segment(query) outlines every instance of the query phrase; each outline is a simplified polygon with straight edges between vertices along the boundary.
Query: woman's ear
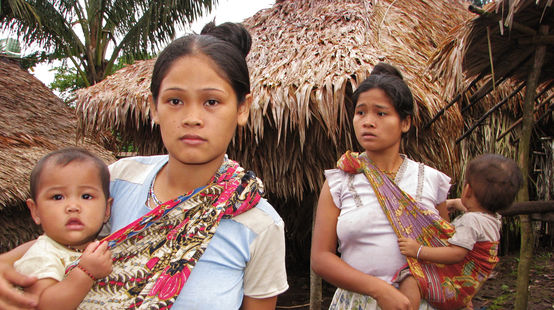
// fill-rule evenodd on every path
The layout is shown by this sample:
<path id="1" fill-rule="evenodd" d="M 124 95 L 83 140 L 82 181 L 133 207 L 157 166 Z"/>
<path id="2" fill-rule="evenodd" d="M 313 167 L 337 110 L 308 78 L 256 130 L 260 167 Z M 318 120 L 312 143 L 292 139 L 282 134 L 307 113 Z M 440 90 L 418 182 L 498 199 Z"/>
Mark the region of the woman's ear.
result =
<path id="1" fill-rule="evenodd" d="M 29 209 L 34 222 L 38 225 L 40 225 L 40 218 L 38 215 L 37 205 L 36 204 L 33 199 L 30 198 L 26 200 L 26 203 Z"/>
<path id="2" fill-rule="evenodd" d="M 406 133 L 410 130 L 412 121 L 411 116 L 412 115 L 409 115 L 401 121 L 401 129 L 402 133 Z"/>
<path id="3" fill-rule="evenodd" d="M 151 94 L 148 96 L 148 100 L 150 109 L 150 114 L 152 121 L 152 127 L 154 127 L 154 124 L 157 124 L 159 120 L 158 115 L 157 109 L 157 105 L 154 101 L 153 97 Z"/>
<path id="4" fill-rule="evenodd" d="M 237 123 L 240 126 L 245 126 L 248 120 L 250 109 L 253 99 L 252 95 L 251 94 L 247 94 L 242 104 L 240 104 L 238 108 Z"/>

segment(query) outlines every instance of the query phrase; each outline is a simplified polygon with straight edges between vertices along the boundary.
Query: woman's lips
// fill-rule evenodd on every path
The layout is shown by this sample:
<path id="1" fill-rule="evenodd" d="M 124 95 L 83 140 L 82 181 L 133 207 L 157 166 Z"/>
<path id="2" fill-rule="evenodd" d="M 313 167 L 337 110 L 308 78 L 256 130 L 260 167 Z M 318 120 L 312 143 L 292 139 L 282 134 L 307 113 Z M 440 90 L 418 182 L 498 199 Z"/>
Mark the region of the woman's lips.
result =
<path id="1" fill-rule="evenodd" d="M 187 144 L 195 145 L 203 143 L 207 141 L 207 140 L 197 135 L 185 135 L 180 138 L 180 140 L 183 142 Z"/>
<path id="2" fill-rule="evenodd" d="M 362 138 L 375 138 L 376 136 L 375 134 L 369 133 L 364 133 L 363 135 L 362 133 Z"/>

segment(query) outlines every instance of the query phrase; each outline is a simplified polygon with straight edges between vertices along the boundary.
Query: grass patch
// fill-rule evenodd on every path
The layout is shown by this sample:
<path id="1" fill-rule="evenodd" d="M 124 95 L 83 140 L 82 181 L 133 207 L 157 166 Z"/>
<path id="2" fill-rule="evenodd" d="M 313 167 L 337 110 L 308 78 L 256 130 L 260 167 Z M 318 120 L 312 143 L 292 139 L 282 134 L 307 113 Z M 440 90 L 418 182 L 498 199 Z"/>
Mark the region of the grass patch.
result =
<path id="1" fill-rule="evenodd" d="M 508 285 L 504 284 L 500 287 L 503 293 L 499 296 L 495 298 L 487 308 L 489 310 L 495 310 L 506 309 L 505 306 L 509 302 L 513 303 L 513 301 L 515 297 L 515 293 L 511 291 Z"/>

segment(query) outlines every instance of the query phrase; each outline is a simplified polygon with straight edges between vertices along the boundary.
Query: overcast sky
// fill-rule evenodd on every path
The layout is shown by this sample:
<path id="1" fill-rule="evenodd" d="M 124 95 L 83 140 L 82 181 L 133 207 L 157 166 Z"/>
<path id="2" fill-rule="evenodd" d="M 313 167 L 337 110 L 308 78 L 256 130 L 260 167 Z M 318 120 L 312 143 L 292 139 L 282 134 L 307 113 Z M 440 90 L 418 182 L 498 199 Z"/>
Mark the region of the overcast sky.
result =
<path id="1" fill-rule="evenodd" d="M 262 9 L 271 7 L 275 2 L 275 0 L 218 0 L 219 4 L 215 8 L 212 13 L 201 18 L 191 25 L 191 31 L 199 33 L 204 25 L 215 18 L 216 24 L 218 24 L 229 21 L 232 22 L 242 22 L 244 19 L 253 15 L 257 12 Z M 53 81 L 54 77 L 54 72 L 50 72 L 49 70 L 51 66 L 43 64 L 35 67 L 32 72 L 37 78 L 47 85 Z M 180 35 L 184 34 L 184 32 L 179 34 Z"/>

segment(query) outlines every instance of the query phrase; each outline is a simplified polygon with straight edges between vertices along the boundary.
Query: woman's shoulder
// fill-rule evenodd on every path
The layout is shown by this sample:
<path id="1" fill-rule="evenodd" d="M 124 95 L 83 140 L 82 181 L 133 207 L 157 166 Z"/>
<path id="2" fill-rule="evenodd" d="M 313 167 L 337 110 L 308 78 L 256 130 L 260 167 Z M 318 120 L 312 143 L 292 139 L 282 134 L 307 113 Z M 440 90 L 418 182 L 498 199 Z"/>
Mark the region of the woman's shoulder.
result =
<path id="1" fill-rule="evenodd" d="M 266 199 L 262 198 L 257 205 L 253 208 L 237 216 L 233 217 L 233 220 L 245 226 L 256 233 L 260 233 L 273 225 L 281 226 L 285 225 L 281 217 L 273 207 Z"/>
<path id="2" fill-rule="evenodd" d="M 150 156 L 138 156 L 128 157 L 122 158 L 113 163 L 109 165 L 110 169 L 117 167 L 128 166 L 152 165 L 164 161 L 164 162 L 168 160 L 168 155 L 154 155 Z"/>
<path id="3" fill-rule="evenodd" d="M 324 171 L 324 174 L 328 184 L 331 191 L 335 190 L 341 187 L 344 181 L 348 178 L 350 174 L 340 169 L 336 168 L 334 169 L 329 169 Z"/>
<path id="4" fill-rule="evenodd" d="M 406 171 L 419 172 L 417 173 L 423 172 L 425 177 L 433 180 L 437 180 L 437 179 L 445 181 L 446 183 L 450 182 L 450 177 L 441 171 L 437 169 L 423 163 L 415 161 L 409 158 L 405 159 L 407 167 Z"/>
<path id="5" fill-rule="evenodd" d="M 327 179 L 332 178 L 345 178 L 347 174 L 347 173 L 342 170 L 337 168 L 332 168 L 334 169 L 328 169 L 324 170 L 324 175 L 325 175 Z"/>
<path id="6" fill-rule="evenodd" d="M 115 162 L 109 166 L 111 180 L 121 179 L 135 183 L 141 183 L 142 180 L 151 173 L 153 169 L 166 163 L 168 159 L 168 155 L 156 155 L 154 156 L 140 156 L 123 158 Z"/>

